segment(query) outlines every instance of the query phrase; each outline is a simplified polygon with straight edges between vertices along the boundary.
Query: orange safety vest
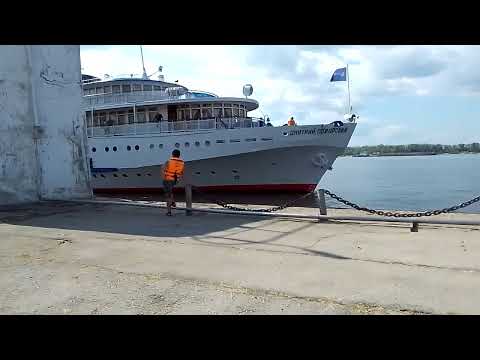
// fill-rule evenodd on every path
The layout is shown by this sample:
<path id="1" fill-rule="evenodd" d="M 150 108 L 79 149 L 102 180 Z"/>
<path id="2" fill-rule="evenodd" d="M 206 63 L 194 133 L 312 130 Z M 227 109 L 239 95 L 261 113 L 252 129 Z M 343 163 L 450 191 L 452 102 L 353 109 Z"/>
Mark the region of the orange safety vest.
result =
<path id="1" fill-rule="evenodd" d="M 178 180 L 179 177 L 183 176 L 184 170 L 184 161 L 178 158 L 172 157 L 167 161 L 165 165 L 164 172 L 164 180 Z"/>
<path id="2" fill-rule="evenodd" d="M 293 119 L 289 119 L 288 122 L 288 126 L 295 126 L 296 124 L 294 120 Z"/>

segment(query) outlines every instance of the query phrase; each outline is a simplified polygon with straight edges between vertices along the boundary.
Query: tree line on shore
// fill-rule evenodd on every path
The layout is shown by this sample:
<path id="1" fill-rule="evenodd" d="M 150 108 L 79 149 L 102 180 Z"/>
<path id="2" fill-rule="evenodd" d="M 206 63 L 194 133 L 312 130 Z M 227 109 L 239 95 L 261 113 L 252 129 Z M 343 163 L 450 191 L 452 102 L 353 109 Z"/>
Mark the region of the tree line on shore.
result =
<path id="1" fill-rule="evenodd" d="M 398 153 L 416 153 L 420 152 L 425 153 L 433 153 L 440 154 L 447 153 L 451 154 L 466 153 L 480 153 L 480 143 L 473 143 L 469 144 L 444 145 L 438 144 L 419 144 L 397 145 L 384 145 L 349 147 L 344 151 L 343 156 L 362 155 L 372 155 Z"/>

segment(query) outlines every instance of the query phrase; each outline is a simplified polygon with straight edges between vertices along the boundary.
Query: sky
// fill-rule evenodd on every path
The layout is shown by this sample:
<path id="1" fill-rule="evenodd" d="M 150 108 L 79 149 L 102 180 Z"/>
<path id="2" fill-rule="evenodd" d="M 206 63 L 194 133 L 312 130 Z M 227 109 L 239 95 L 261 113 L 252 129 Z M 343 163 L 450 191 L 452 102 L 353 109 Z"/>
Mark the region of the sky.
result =
<path id="1" fill-rule="evenodd" d="M 147 74 L 153 74 L 162 65 L 166 81 L 176 81 L 192 90 L 205 90 L 221 96 L 243 97 L 242 90 L 245 83 L 253 86 L 252 97 L 260 103 L 259 109 L 248 114 L 252 116 L 269 116 L 274 125 L 282 125 L 293 115 L 299 125 L 327 123 L 343 119 L 348 107 L 347 82 L 329 82 L 335 69 L 349 65 L 350 89 L 353 112 L 359 116 L 357 127 L 349 146 L 388 144 L 406 144 L 417 143 L 450 144 L 480 142 L 480 70 L 477 63 L 480 58 L 480 46 L 417 45 L 407 46 L 342 46 L 303 45 L 299 46 L 259 45 L 252 46 L 190 45 L 143 45 L 143 51 Z M 81 45 L 82 73 L 103 77 L 106 73 L 112 76 L 143 73 L 139 45 Z"/>

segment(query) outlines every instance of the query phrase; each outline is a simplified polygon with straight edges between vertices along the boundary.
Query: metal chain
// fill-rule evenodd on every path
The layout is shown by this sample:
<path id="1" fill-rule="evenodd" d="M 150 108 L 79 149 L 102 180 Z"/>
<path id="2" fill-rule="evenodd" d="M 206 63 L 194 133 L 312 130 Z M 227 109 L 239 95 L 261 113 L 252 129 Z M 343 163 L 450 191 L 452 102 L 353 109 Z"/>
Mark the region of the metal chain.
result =
<path id="1" fill-rule="evenodd" d="M 205 192 L 199 190 L 197 187 L 193 186 L 192 189 L 204 195 L 205 199 L 222 207 L 229 210 L 239 211 L 258 212 L 269 213 L 279 211 L 291 206 L 295 203 L 316 193 L 313 191 L 301 196 L 301 197 L 288 201 L 281 205 L 276 207 L 255 209 L 249 208 L 244 208 L 230 205 L 222 201 L 210 198 Z"/>
<path id="2" fill-rule="evenodd" d="M 419 217 L 437 215 L 444 213 L 449 213 L 468 206 L 479 201 L 480 201 L 480 196 L 474 198 L 470 200 L 457 205 L 446 208 L 439 210 L 421 212 L 413 213 L 403 213 L 383 211 L 379 211 L 360 206 L 356 204 L 346 200 L 339 196 L 327 190 L 324 190 L 324 193 L 328 195 L 332 198 L 344 204 L 357 210 L 367 212 L 373 214 L 389 217 L 404 217 L 402 218 Z"/>

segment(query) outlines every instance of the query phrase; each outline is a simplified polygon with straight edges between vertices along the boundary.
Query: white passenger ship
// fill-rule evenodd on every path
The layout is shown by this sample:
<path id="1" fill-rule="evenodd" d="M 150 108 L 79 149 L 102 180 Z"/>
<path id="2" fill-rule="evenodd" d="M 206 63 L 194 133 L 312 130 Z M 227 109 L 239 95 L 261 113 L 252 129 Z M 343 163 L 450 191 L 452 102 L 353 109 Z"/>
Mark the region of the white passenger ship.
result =
<path id="1" fill-rule="evenodd" d="M 162 179 L 160 167 L 170 156 L 173 149 L 179 149 L 185 162 L 185 177 L 179 184 L 180 189 L 186 181 L 204 190 L 251 191 L 280 191 L 307 192 L 313 190 L 340 153 L 347 147 L 356 125 L 354 121 L 302 126 L 265 126 L 261 119 L 249 117 L 249 113 L 259 107 L 258 102 L 250 98 L 224 97 L 202 91 L 193 91 L 176 83 L 168 83 L 161 74 L 158 80 L 152 80 L 145 75 L 101 79 L 83 74 L 84 106 L 88 136 L 88 154 L 92 175 L 94 192 L 149 192 L 162 189 Z"/>

